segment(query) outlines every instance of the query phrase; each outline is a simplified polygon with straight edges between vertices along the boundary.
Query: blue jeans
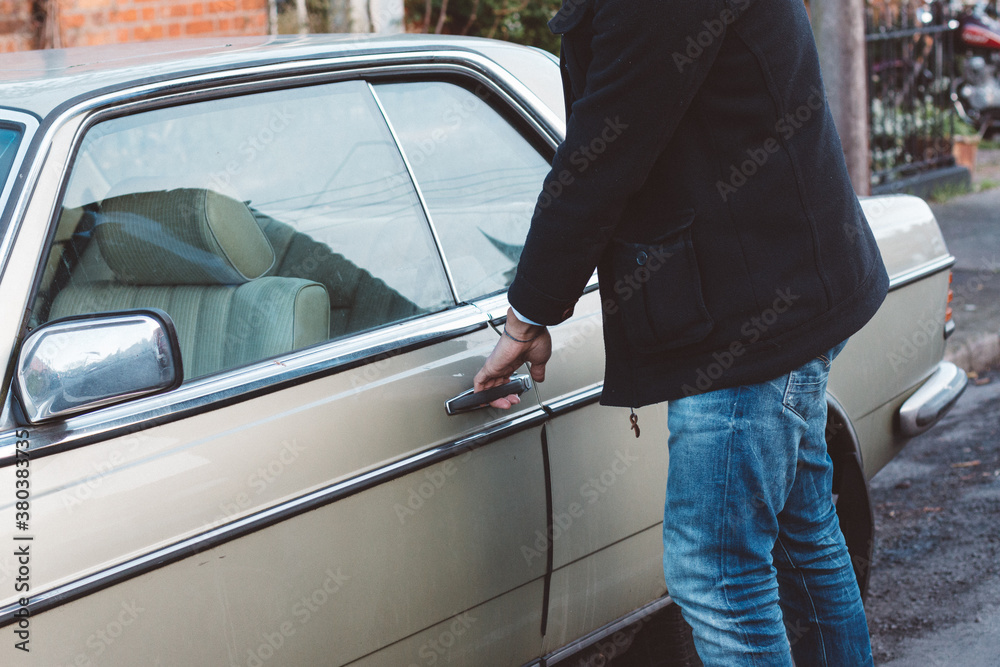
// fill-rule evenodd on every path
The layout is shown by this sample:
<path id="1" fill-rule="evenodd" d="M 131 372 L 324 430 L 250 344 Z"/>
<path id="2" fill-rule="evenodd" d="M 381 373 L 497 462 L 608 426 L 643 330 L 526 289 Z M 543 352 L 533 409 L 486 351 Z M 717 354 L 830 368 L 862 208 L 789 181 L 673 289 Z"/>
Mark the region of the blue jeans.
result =
<path id="1" fill-rule="evenodd" d="M 830 363 L 844 345 L 771 382 L 714 391 L 668 403 L 669 465 L 664 526 L 664 568 L 668 591 L 693 629 L 696 647 L 705 667 L 766 666 L 797 667 L 862 667 L 872 665 L 870 641 L 860 593 L 831 498 L 832 466 L 824 438 L 826 415 L 825 391 Z"/>

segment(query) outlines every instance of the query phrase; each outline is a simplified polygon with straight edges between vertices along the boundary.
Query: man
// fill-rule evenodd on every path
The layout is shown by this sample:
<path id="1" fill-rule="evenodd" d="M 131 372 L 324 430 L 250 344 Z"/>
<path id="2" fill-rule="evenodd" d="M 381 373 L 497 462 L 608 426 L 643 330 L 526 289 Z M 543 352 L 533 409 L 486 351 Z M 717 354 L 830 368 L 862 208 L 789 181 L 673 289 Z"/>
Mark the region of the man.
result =
<path id="1" fill-rule="evenodd" d="M 475 380 L 477 391 L 500 385 L 525 361 L 541 382 L 552 347 L 545 327 L 566 319 L 596 266 L 600 276 L 607 364 L 602 404 L 629 407 L 669 400 L 670 458 L 664 526 L 664 569 L 668 590 L 693 628 L 698 651 L 705 665 L 792 665 L 871 666 L 870 642 L 860 596 L 831 500 L 832 465 L 825 448 L 825 388 L 829 365 L 847 339 L 870 319 L 886 295 L 888 279 L 876 245 L 848 179 L 840 144 L 826 100 L 810 25 L 801 0 L 565 0 L 549 28 L 563 36 L 562 63 L 568 127 L 543 188 L 509 296 L 511 306 L 504 334 Z M 505 409 L 518 400 L 509 396 L 492 404 Z"/>

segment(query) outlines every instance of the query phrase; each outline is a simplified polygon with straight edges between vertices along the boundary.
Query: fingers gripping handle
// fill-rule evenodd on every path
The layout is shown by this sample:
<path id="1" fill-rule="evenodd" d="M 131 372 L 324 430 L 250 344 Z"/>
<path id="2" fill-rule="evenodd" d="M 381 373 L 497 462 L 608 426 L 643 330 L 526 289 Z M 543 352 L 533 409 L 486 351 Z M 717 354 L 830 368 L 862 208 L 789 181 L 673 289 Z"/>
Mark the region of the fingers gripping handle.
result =
<path id="1" fill-rule="evenodd" d="M 529 375 L 514 375 L 507 384 L 488 389 L 475 394 L 472 388 L 445 402 L 446 411 L 449 416 L 489 406 L 491 401 L 514 394 L 519 396 L 531 388 L 533 384 Z"/>

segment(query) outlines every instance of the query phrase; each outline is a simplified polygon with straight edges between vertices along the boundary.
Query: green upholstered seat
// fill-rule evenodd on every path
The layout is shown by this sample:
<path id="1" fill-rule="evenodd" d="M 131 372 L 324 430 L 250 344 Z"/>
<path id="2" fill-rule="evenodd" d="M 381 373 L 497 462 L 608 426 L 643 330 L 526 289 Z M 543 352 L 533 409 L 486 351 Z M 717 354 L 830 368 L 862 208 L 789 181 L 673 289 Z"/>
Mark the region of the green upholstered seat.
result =
<path id="1" fill-rule="evenodd" d="M 128 194 L 103 201 L 97 214 L 93 238 L 111 275 L 97 269 L 76 277 L 54 297 L 48 318 L 142 307 L 157 307 L 169 313 L 178 331 L 186 380 L 270 357 L 327 340 L 329 334 L 330 310 L 326 289 L 319 283 L 305 279 L 264 275 L 274 266 L 274 251 L 246 204 L 202 188 Z"/>
<path id="2" fill-rule="evenodd" d="M 253 211 L 262 230 L 269 240 L 275 252 L 275 261 L 267 275 L 292 276 L 320 282 L 326 289 L 329 297 L 331 318 L 329 335 L 331 339 L 413 317 L 425 311 L 381 280 L 324 244 L 261 212 Z"/>

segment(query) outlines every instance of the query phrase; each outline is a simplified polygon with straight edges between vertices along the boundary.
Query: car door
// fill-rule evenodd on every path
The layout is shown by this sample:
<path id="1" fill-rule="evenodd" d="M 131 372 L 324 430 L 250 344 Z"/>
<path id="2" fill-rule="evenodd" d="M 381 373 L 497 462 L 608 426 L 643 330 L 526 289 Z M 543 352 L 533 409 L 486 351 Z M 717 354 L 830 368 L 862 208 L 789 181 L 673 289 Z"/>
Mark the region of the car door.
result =
<path id="1" fill-rule="evenodd" d="M 662 569 L 662 525 L 668 455 L 665 403 L 636 409 L 638 431 L 632 428 L 629 410 L 598 405 L 603 380 L 604 354 L 600 294 L 593 288 L 578 301 L 571 319 L 551 329 L 554 353 L 546 369 L 546 381 L 538 385 L 539 398 L 553 414 L 545 429 L 551 481 L 554 528 L 546 547 L 553 569 L 548 609 L 549 628 L 545 650 L 552 650 L 620 618 L 666 593 Z"/>
<path id="2" fill-rule="evenodd" d="M 552 651 L 664 594 L 660 534 L 667 462 L 665 407 L 655 405 L 639 411 L 643 432 L 638 440 L 630 427 L 629 412 L 596 405 L 604 375 L 600 303 L 595 283 L 577 306 L 574 317 L 551 330 L 554 347 L 546 378 L 536 389 L 550 416 L 544 427 L 544 444 L 551 498 L 548 532 L 522 547 L 521 563 L 527 567 L 544 561 L 551 575 L 545 619 L 545 651 Z M 376 92 L 410 159 L 454 276 L 460 300 L 476 300 L 499 321 L 506 314 L 506 300 L 487 297 L 509 285 L 527 231 L 525 211 L 532 212 L 547 168 L 546 147 L 483 86 L 462 86 L 448 81 L 406 81 L 376 85 Z"/>
<path id="3" fill-rule="evenodd" d="M 521 550 L 548 526 L 541 429 L 545 416 L 530 391 L 510 413 L 483 409 L 448 415 L 444 402 L 466 390 L 497 339 L 481 307 L 458 303 L 458 291 L 406 159 L 368 81 L 325 75 L 289 88 L 269 69 L 251 87 L 219 77 L 177 99 L 143 92 L 141 100 L 123 91 L 114 104 L 94 103 L 58 120 L 0 286 L 0 303 L 23 304 L 27 328 L 42 328 L 51 316 L 132 307 L 160 307 L 174 319 L 188 361 L 184 384 L 170 392 L 31 425 L 7 383 L 1 433 L 4 488 L 14 488 L 16 447 L 22 442 L 30 460 L 30 518 L 15 536 L 15 497 L 0 498 L 4 534 L 30 543 L 30 584 L 23 594 L 4 586 L 0 622 L 11 625 L 30 612 L 30 652 L 12 659 L 35 664 L 363 664 L 367 665 L 520 664 L 540 654 L 546 563 L 524 561 Z M 329 298 L 328 337 L 302 346 L 297 332 L 283 353 L 244 327 L 219 330 L 220 307 L 264 284 L 295 292 L 324 290 Z M 226 228 L 239 255 L 248 253 L 247 213 L 264 232 L 275 256 L 264 274 L 220 280 L 205 267 L 236 261 L 175 230 L 204 225 L 220 208 L 238 212 L 244 227 Z M 12 554 L 0 558 L 1 574 L 10 584 L 21 566 Z M 270 317 L 277 306 L 250 301 L 252 318 Z M 315 326 L 315 313 L 288 308 L 306 326 Z M 258 358 L 233 356 L 234 349 L 263 350 Z M 122 228 L 130 251 L 116 247 Z"/>

